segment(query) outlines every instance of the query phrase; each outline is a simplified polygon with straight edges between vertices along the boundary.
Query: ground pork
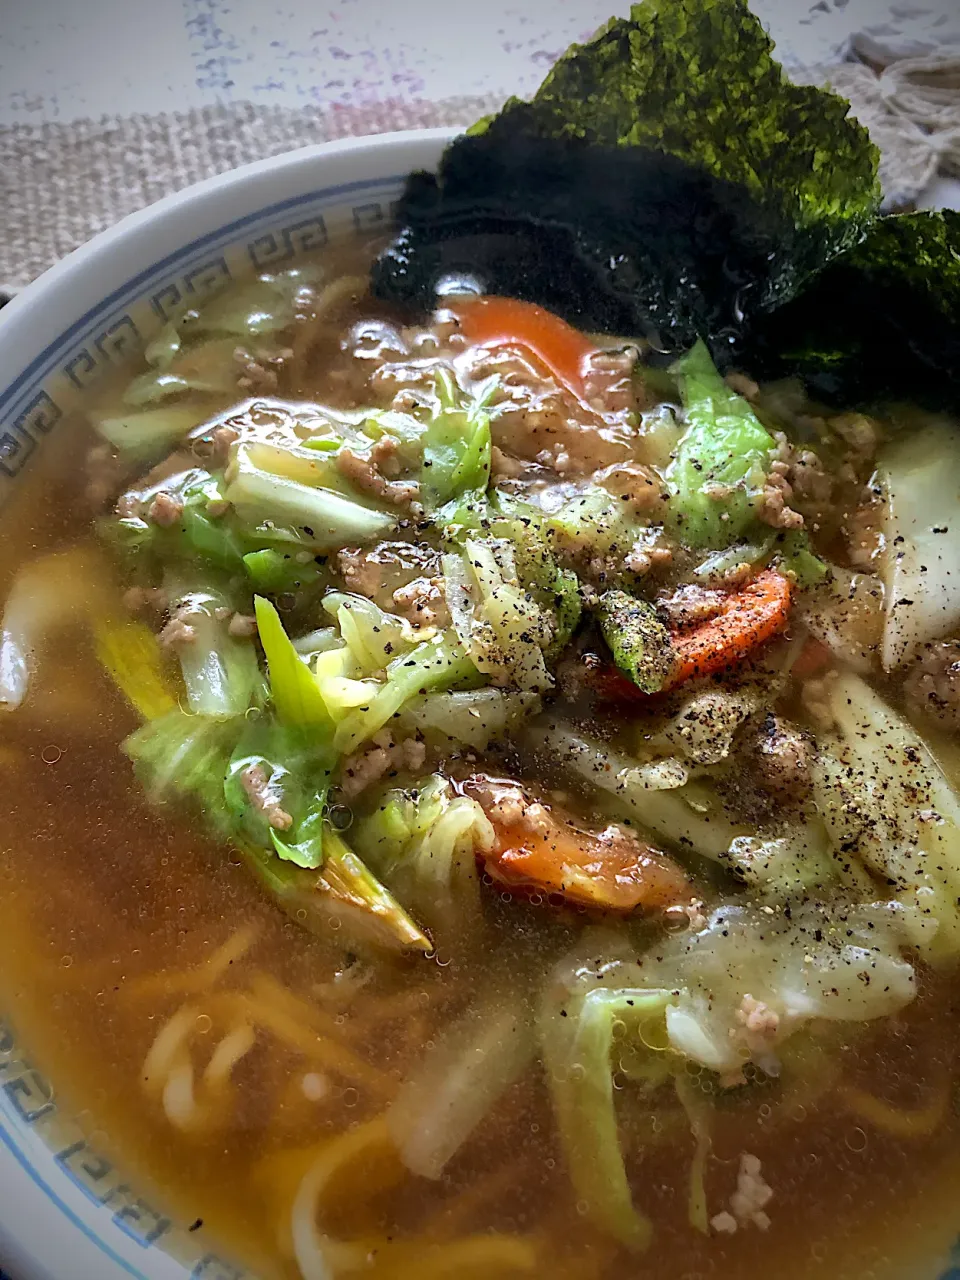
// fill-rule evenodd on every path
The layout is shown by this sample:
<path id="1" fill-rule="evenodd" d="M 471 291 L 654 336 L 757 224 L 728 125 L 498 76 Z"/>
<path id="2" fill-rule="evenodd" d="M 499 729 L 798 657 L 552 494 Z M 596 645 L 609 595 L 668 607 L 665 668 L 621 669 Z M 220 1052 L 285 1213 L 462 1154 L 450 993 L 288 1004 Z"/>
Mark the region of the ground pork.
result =
<path id="1" fill-rule="evenodd" d="M 384 776 L 389 770 L 415 772 L 421 769 L 426 758 L 426 744 L 415 738 L 409 738 L 396 742 L 388 731 L 382 729 L 368 745 L 347 758 L 341 767 L 340 790 L 346 798 L 353 798 Z"/>
<path id="2" fill-rule="evenodd" d="M 725 604 L 727 597 L 723 591 L 709 589 L 693 584 L 686 584 L 669 593 L 661 593 L 656 600 L 657 610 L 673 628 L 682 629 L 695 625 L 716 616 Z"/>
<path id="3" fill-rule="evenodd" d="M 622 348 L 601 350 L 588 357 L 583 373 L 583 392 L 585 401 L 598 412 L 606 414 L 631 413 L 638 407 L 637 395 L 638 383 L 634 377 L 640 350 L 632 344 Z"/>
<path id="4" fill-rule="evenodd" d="M 818 729 L 826 731 L 832 730 L 834 726 L 834 718 L 830 706 L 830 685 L 839 678 L 839 672 L 832 669 L 819 678 L 805 680 L 801 688 L 801 701 L 804 708 Z"/>
<path id="5" fill-rule="evenodd" d="M 841 438 L 848 448 L 850 462 L 861 462 L 872 457 L 876 451 L 880 436 L 877 424 L 863 413 L 849 412 L 829 418 L 827 424 L 832 431 Z"/>
<path id="6" fill-rule="evenodd" d="M 541 451 L 536 456 L 536 462 L 545 468 L 552 470 L 559 476 L 563 477 L 575 469 L 568 450 L 559 443 Z"/>
<path id="7" fill-rule="evenodd" d="M 751 758 L 754 776 L 761 787 L 785 800 L 802 800 L 808 795 L 812 784 L 810 774 L 813 746 L 810 736 L 799 727 L 776 715 L 768 713 L 746 746 Z"/>
<path id="8" fill-rule="evenodd" d="M 814 519 L 832 499 L 834 486 L 833 477 L 825 470 L 819 456 L 813 451 L 792 445 L 781 431 L 774 434 L 777 444 L 762 492 L 760 518 L 775 528 L 789 529 L 802 527 L 806 518 Z"/>
<path id="9" fill-rule="evenodd" d="M 496 410 L 492 423 L 493 443 L 511 457 L 539 462 L 566 476 L 588 477 L 600 466 L 629 461 L 635 447 L 636 428 L 633 420 L 636 398 L 632 377 L 621 372 L 598 368 L 588 378 L 587 403 L 543 374 L 518 351 L 507 348 L 488 349 L 474 348 L 463 355 L 468 375 L 479 382 L 492 377 L 498 378 L 492 402 Z M 609 353 L 614 361 L 620 353 Z"/>
<path id="10" fill-rule="evenodd" d="M 419 484 L 387 478 L 400 472 L 396 454 L 398 446 L 396 439 L 385 435 L 366 453 L 360 454 L 345 446 L 339 451 L 337 464 L 340 472 L 359 488 L 395 505 L 404 505 L 412 502 L 419 495 Z"/>
<path id="11" fill-rule="evenodd" d="M 229 460 L 231 447 L 240 439 L 240 431 L 232 426 L 222 425 L 209 432 L 195 438 L 192 443 L 192 449 L 194 456 L 208 463 L 213 470 L 225 468 Z"/>
<path id="12" fill-rule="evenodd" d="M 640 464 L 630 462 L 614 464 L 593 474 L 593 482 L 601 486 L 614 496 L 619 498 L 637 513 L 649 513 L 661 506 L 667 495 L 655 471 Z"/>
<path id="13" fill-rule="evenodd" d="M 274 830 L 287 831 L 293 824 L 293 818 L 281 806 L 270 786 L 270 777 L 264 765 L 260 763 L 252 763 L 240 773 L 240 780 L 244 790 L 254 808 L 261 813 L 267 822 Z"/>
<path id="14" fill-rule="evenodd" d="M 529 799 L 517 783 L 493 779 L 481 774 L 469 779 L 464 788 L 469 795 L 478 802 L 492 821 L 504 827 L 522 827 L 534 832 L 549 832 L 553 825 L 548 808 L 540 802 Z"/>
<path id="15" fill-rule="evenodd" d="M 830 501 L 833 491 L 833 478 L 824 468 L 819 455 L 810 450 L 794 450 L 792 457 L 789 477 L 794 496 L 800 502 L 822 506 Z"/>
<path id="16" fill-rule="evenodd" d="M 255 616 L 244 614 L 240 612 L 234 612 L 227 627 L 230 635 L 239 638 L 251 638 L 257 634 L 257 625 Z"/>
<path id="17" fill-rule="evenodd" d="M 125 591 L 122 598 L 124 606 L 132 613 L 139 613 L 145 609 L 150 608 L 162 611 L 167 608 L 168 600 L 166 591 L 162 588 L 152 588 L 133 586 Z"/>
<path id="18" fill-rule="evenodd" d="M 431 578 L 420 577 L 394 591 L 392 599 L 396 611 L 417 627 L 438 625 L 445 626 L 450 621 L 450 617 L 443 588 L 443 579 L 435 577 Z"/>
<path id="19" fill-rule="evenodd" d="M 624 559 L 623 566 L 626 570 L 639 576 L 645 575 L 655 569 L 664 567 L 672 562 L 674 552 L 668 545 L 654 546 L 638 541 Z"/>
<path id="20" fill-rule="evenodd" d="M 188 619 L 192 615 L 177 611 L 169 620 L 160 632 L 159 640 L 162 648 L 167 649 L 177 649 L 195 643 L 196 637 L 195 629 Z"/>
<path id="21" fill-rule="evenodd" d="M 764 1232 L 770 1227 L 770 1219 L 765 1210 L 773 1196 L 773 1191 L 763 1178 L 761 1161 L 753 1154 L 745 1152 L 741 1154 L 736 1190 L 729 1199 L 729 1211 L 724 1211 L 711 1218 L 710 1224 L 715 1232 L 732 1234 L 740 1228 L 752 1224 Z"/>
<path id="22" fill-rule="evenodd" d="M 372 599 L 381 588 L 383 577 L 383 565 L 366 553 L 356 548 L 344 548 L 337 553 L 337 569 L 349 590 Z"/>
<path id="23" fill-rule="evenodd" d="M 937 721 L 948 729 L 960 729 L 960 639 L 951 639 L 927 645 L 908 671 L 904 684 L 904 690 L 908 708 Z"/>
<path id="24" fill-rule="evenodd" d="M 779 1015 L 749 993 L 744 995 L 736 1016 L 739 1026 L 743 1028 L 744 1037 L 751 1052 L 759 1049 L 769 1049 L 776 1038 L 780 1021 Z"/>
<path id="25" fill-rule="evenodd" d="M 348 590 L 375 600 L 384 610 L 405 612 L 394 599 L 394 594 L 419 579 L 442 584 L 440 555 L 438 551 L 423 544 L 392 542 L 379 544 L 367 550 L 347 547 L 336 554 L 336 568 Z M 438 615 L 442 625 L 446 625 L 445 600 L 431 595 L 426 604 Z M 413 622 L 424 621 L 424 617 L 414 614 L 408 615 Z M 411 594 L 421 598 L 425 593 L 416 588 Z"/>
<path id="26" fill-rule="evenodd" d="M 788 505 L 794 495 L 791 482 L 793 450 L 783 433 L 776 433 L 777 448 L 772 458 L 761 493 L 758 515 L 761 520 L 774 528 L 783 529 L 793 529 L 803 527 L 804 517 Z"/>
<path id="27" fill-rule="evenodd" d="M 270 354 L 253 353 L 239 345 L 234 352 L 234 359 L 239 368 L 238 387 L 256 394 L 275 392 L 279 385 L 279 376 L 285 363 L 292 358 L 294 353 L 291 348 L 285 348 Z"/>
<path id="28" fill-rule="evenodd" d="M 184 507 L 182 500 L 165 490 L 162 490 L 154 496 L 149 505 L 146 512 L 148 519 L 164 528 L 168 528 L 178 523 L 182 516 Z"/>
<path id="29" fill-rule="evenodd" d="M 529 464 L 506 453 L 496 445 L 491 448 L 491 473 L 495 478 L 514 479 L 520 477 L 527 469 Z"/>
<path id="30" fill-rule="evenodd" d="M 703 911 L 704 903 L 699 899 L 693 898 L 687 903 L 669 907 L 664 913 L 665 922 L 669 925 L 692 932 L 698 932 L 705 928 L 707 923 L 707 918 Z"/>

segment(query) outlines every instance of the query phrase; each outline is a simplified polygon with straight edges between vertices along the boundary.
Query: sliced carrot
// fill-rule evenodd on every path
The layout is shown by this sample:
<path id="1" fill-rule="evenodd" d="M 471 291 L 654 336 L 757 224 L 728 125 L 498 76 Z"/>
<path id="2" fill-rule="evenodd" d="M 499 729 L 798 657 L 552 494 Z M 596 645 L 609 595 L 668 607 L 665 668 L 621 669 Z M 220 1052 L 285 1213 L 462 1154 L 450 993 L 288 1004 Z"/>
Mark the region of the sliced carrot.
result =
<path id="1" fill-rule="evenodd" d="M 816 675 L 831 665 L 833 661 L 833 656 L 829 648 L 820 641 L 812 637 L 808 637 L 804 644 L 791 669 L 791 674 L 800 679 L 806 679 Z"/>
<path id="2" fill-rule="evenodd" d="M 534 830 L 528 825 L 496 826 L 498 848 L 483 859 L 487 872 L 499 882 L 528 891 L 556 895 L 571 904 L 628 915 L 639 908 L 658 909 L 687 900 L 693 889 L 683 870 L 668 856 L 612 826 L 597 834 L 586 833 L 545 813 Z"/>
<path id="3" fill-rule="evenodd" d="M 599 350 L 587 337 L 558 317 L 537 305 L 510 298 L 491 296 L 456 300 L 450 308 L 460 321 L 461 331 L 471 344 L 489 347 L 517 347 L 531 354 L 556 380 L 581 400 L 585 398 L 584 377 L 589 360 Z"/>
<path id="4" fill-rule="evenodd" d="M 792 586 L 785 576 L 772 570 L 765 570 L 743 588 L 729 595 L 717 615 L 692 629 L 675 634 L 671 639 L 676 661 L 667 687 L 672 688 L 689 679 L 731 669 L 740 663 L 756 648 L 784 630 L 788 625 Z"/>

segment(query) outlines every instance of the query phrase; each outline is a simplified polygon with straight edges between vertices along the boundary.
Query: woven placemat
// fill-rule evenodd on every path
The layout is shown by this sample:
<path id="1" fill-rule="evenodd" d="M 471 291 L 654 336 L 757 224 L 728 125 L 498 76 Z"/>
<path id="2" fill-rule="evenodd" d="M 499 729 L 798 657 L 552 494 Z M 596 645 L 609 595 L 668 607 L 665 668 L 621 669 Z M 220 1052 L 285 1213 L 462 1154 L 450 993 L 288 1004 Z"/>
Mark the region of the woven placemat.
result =
<path id="1" fill-rule="evenodd" d="M 305 107 L 298 109 L 241 102 L 170 113 L 0 127 L 0 206 L 3 210 L 3 233 L 0 237 L 0 289 L 22 287 L 71 250 L 123 216 L 196 181 L 242 164 L 313 143 L 398 129 L 469 125 L 500 104 L 492 97 L 462 97 L 436 102 L 387 100 L 370 107 Z"/>

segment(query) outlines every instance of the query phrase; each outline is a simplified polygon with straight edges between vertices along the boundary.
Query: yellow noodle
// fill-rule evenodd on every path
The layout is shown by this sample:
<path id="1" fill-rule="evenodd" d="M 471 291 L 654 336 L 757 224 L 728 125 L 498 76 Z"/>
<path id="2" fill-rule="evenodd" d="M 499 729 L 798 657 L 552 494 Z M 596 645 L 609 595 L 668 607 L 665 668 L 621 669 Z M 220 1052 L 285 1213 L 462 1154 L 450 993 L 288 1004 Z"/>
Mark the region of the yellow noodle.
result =
<path id="1" fill-rule="evenodd" d="M 255 944 L 261 932 L 260 926 L 251 923 L 237 929 L 210 957 L 203 962 L 198 971 L 205 974 L 208 981 L 212 984 L 224 976 L 232 965 L 243 958 Z"/>
<path id="2" fill-rule="evenodd" d="M 167 1021 L 157 1034 L 145 1058 L 142 1070 L 142 1084 L 148 1096 L 159 1097 L 162 1093 L 166 1080 L 179 1057 L 186 1055 L 186 1040 L 194 1028 L 199 1011 L 195 1006 L 188 1004 L 181 1006 Z"/>
<path id="3" fill-rule="evenodd" d="M 931 1136 L 943 1123 L 947 1116 L 950 1102 L 950 1085 L 945 1084 L 936 1098 L 925 1106 L 913 1109 L 896 1107 L 865 1091 L 851 1086 L 845 1086 L 839 1092 L 844 1104 L 861 1119 L 892 1136 L 906 1138 L 919 1138 Z"/>
<path id="4" fill-rule="evenodd" d="M 317 1226 L 317 1215 L 328 1187 L 335 1183 L 338 1192 L 342 1192 L 346 1171 L 353 1165 L 360 1163 L 361 1185 L 367 1193 L 374 1156 L 392 1157 L 398 1180 L 405 1175 L 390 1137 L 386 1117 L 382 1115 L 340 1135 L 326 1143 L 301 1181 L 294 1198 L 290 1216 L 291 1233 L 294 1255 L 304 1280 L 329 1280 L 331 1273 L 363 1266 L 369 1254 L 369 1245 L 336 1241 L 320 1232 Z"/>
<path id="5" fill-rule="evenodd" d="M 439 1245 L 422 1239 L 403 1243 L 402 1253 L 414 1255 L 399 1262 L 392 1260 L 390 1247 L 383 1251 L 382 1264 L 373 1268 L 378 1280 L 447 1280 L 452 1277 L 469 1276 L 501 1277 L 536 1271 L 538 1261 L 536 1245 L 530 1240 L 515 1236 L 479 1234 Z"/>
<path id="6" fill-rule="evenodd" d="M 264 1028 L 289 1046 L 353 1083 L 367 1087 L 381 1096 L 390 1096 L 394 1091 L 394 1084 L 387 1075 L 359 1057 L 349 1048 L 333 1039 L 326 1039 L 308 1027 L 301 1027 L 285 1010 L 274 1007 L 266 1000 L 256 998 L 250 993 L 229 993 L 224 995 L 243 1018 Z"/>
<path id="7" fill-rule="evenodd" d="M 222 1088 L 230 1083 L 230 1077 L 234 1067 L 253 1047 L 255 1042 L 255 1033 L 252 1027 L 244 1023 L 235 1026 L 218 1044 L 204 1072 L 204 1084 L 211 1088 Z"/>
<path id="8" fill-rule="evenodd" d="M 257 940 L 260 930 L 258 926 L 251 924 L 238 929 L 209 957 L 196 966 L 182 971 L 154 973 L 128 982 L 122 990 L 133 997 L 157 996 L 178 993 L 195 993 L 215 986 L 228 972 L 231 966 L 244 957 Z"/>
<path id="9" fill-rule="evenodd" d="M 298 1022 L 313 1028 L 321 1035 L 340 1037 L 343 1031 L 343 1026 L 337 1023 L 334 1017 L 326 1011 L 296 995 L 273 977 L 265 972 L 259 970 L 251 977 L 250 988 L 254 995 L 265 1002 L 273 1004 Z"/>
<path id="10" fill-rule="evenodd" d="M 435 1011 L 439 1007 L 450 1002 L 455 994 L 459 994 L 451 982 L 445 986 L 435 985 L 424 988 L 408 988 L 399 992 L 378 996 L 366 995 L 363 1002 L 363 1017 L 373 1022 L 388 1021 L 404 1019 L 417 1012 L 430 1010 Z M 425 993 L 428 999 L 423 999 Z"/>
<path id="11" fill-rule="evenodd" d="M 168 1073 L 162 1092 L 162 1103 L 164 1111 L 171 1124 L 180 1131 L 186 1133 L 194 1132 L 203 1126 L 203 1117 L 197 1104 L 194 1088 L 194 1074 L 192 1065 L 187 1058 L 173 1065 Z"/>

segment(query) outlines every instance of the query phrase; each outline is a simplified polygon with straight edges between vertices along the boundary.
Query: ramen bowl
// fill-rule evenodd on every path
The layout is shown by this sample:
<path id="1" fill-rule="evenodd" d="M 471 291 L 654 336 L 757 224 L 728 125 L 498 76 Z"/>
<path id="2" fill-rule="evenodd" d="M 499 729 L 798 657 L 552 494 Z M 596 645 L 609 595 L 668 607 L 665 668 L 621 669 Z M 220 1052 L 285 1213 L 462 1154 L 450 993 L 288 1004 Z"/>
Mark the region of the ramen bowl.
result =
<path id="1" fill-rule="evenodd" d="M 388 228 L 407 173 L 434 166 L 451 134 L 447 129 L 391 133 L 309 147 L 238 169 L 191 187 L 123 220 L 57 264 L 0 312 L 0 501 L 5 501 L 45 455 L 62 447 L 57 430 L 95 384 L 142 349 L 176 310 L 250 274 L 284 268 L 333 241 L 364 237 Z M 165 1212 L 162 1188 L 142 1187 L 101 1153 L 96 1131 L 61 1108 L 57 1080 L 50 1081 L 35 1063 L 15 1021 L 0 1004 L 0 1265 L 16 1280 L 121 1280 L 124 1276 L 150 1280 L 240 1280 L 251 1273 L 210 1251 L 201 1231 Z"/>
<path id="2" fill-rule="evenodd" d="M 110 387 L 113 373 L 127 369 L 154 338 L 187 312 L 203 312 L 209 300 L 235 282 L 266 273 L 280 276 L 332 245 L 369 242 L 390 229 L 407 173 L 434 167 L 451 135 L 447 130 L 384 135 L 302 150 L 227 174 L 174 196 L 120 224 L 62 262 L 0 314 L 0 501 L 47 496 L 47 473 L 79 472 L 81 458 L 74 455 L 71 421 L 78 411 L 96 402 L 101 384 Z M 185 1167 L 195 1149 L 186 1144 L 171 1146 L 164 1160 L 149 1160 L 155 1174 L 149 1176 L 121 1152 L 134 1150 L 123 1127 L 107 1117 L 123 1115 L 133 1119 L 148 1114 L 135 1084 L 149 1081 L 152 1050 L 124 1077 L 118 1061 L 102 1058 L 94 1088 L 87 1073 L 85 1091 L 75 1087 L 83 1078 L 78 1052 L 72 1079 L 69 1047 L 80 1048 L 76 1023 L 70 1026 L 68 1012 L 58 1019 L 56 998 L 62 991 L 83 989 L 91 1004 L 100 987 L 91 987 L 79 942 L 79 958 L 54 950 L 48 967 L 58 975 L 48 1008 L 26 1028 L 24 991 L 40 1006 L 47 990 L 27 966 L 5 974 L 0 996 L 0 1184 L 4 1192 L 0 1207 L 0 1262 L 15 1280 L 61 1280 L 65 1276 L 94 1280 L 140 1277 L 144 1280 L 229 1280 L 276 1275 L 277 1267 L 245 1253 L 246 1265 L 224 1253 L 211 1211 L 204 1209 L 207 1222 L 185 1210 L 178 1179 L 188 1186 L 193 1169 Z M 894 1163 L 880 1169 L 891 1195 L 903 1200 L 902 1218 L 870 1219 L 871 1273 L 875 1280 L 956 1278 L 960 1252 L 952 1244 L 958 1218 L 950 1197 L 955 1183 L 944 1176 L 921 1209 L 907 1179 Z M 863 1276 L 864 1249 L 848 1268 L 842 1255 L 845 1209 L 830 1206 L 820 1226 L 836 1228 L 836 1255 L 793 1259 L 798 1274 L 811 1275 L 827 1265 L 838 1274 Z M 290 1234 L 297 1235 L 294 1217 L 315 1227 L 312 1198 L 318 1164 L 312 1164 L 309 1172 L 298 1171 L 298 1185 L 307 1192 L 295 1194 Z M 835 1150 L 860 1155 L 871 1141 L 870 1118 L 849 1116 L 849 1129 L 837 1132 Z M 64 837 L 69 831 L 70 802 L 56 791 L 53 841 L 57 854 L 72 852 Z M 132 950 L 150 931 L 137 932 L 142 913 L 131 908 L 122 936 L 116 917 L 103 922 Z M 437 1187 L 444 1162 L 409 1155 L 408 1167 Z M 362 1242 L 345 1244 L 346 1268 L 361 1273 L 368 1246 Z M 185 997 L 183 1005 L 164 1027 L 189 1014 L 193 1029 L 200 1021 L 188 987 L 175 989 Z M 9 935 L 31 943 L 42 934 L 29 921 L 17 935 L 18 918 L 7 915 Z M 464 1055 L 490 1077 L 491 1043 L 485 1038 L 479 1052 Z M 426 1078 L 426 1091 L 443 1098 L 448 1079 L 458 1072 L 446 1071 Z M 72 863 L 72 890 L 84 891 L 87 863 Z M 232 1025 L 219 1045 L 228 1045 L 238 1030 L 249 1046 L 254 1039 L 252 1027 Z M 116 854 L 116 848 L 85 842 L 79 829 L 74 836 L 78 858 L 84 848 Z M 56 764 L 60 748 L 37 752 L 37 769 Z M 370 1134 L 370 1124 L 354 1125 L 348 1116 L 343 1134 L 352 1144 L 354 1132 Z M 51 792 L 50 775 L 36 782 L 37 808 Z M 387 1066 L 385 1041 L 377 1040 L 370 1053 L 377 1064 Z M 114 840 L 125 851 L 136 848 L 135 839 L 114 829 Z M 127 957 L 118 941 L 109 960 L 121 972 Z M 118 804 L 109 814 L 117 825 L 135 818 Z M 326 1265 L 300 1265 L 311 1279 L 329 1274 Z M 929 1130 L 944 1122 L 943 1113 L 920 1113 Z M 82 1095 L 92 1110 L 75 1113 L 68 1099 Z M 468 1241 L 489 1244 L 496 1232 L 477 1231 Z M 55 935 L 64 952 L 72 949 L 68 928 Z M 109 805 L 108 778 L 93 798 Z M 166 1112 L 173 1119 L 173 1101 L 164 1088 L 160 1090 Z M 488 314 L 493 299 L 480 299 L 474 315 Z M 545 1196 L 552 1221 L 557 1221 L 553 1190 Z M 426 1032 L 408 1037 L 414 1052 L 421 1048 Z M 578 1210 L 592 1190 L 580 1180 Z M 56 900 L 52 886 L 41 885 L 41 900 Z M 528 1017 L 496 1026 L 520 1027 L 533 1021 Z M 499 1280 L 502 1273 L 495 1265 L 481 1273 Z M 117 1106 L 107 1105 L 126 1090 L 131 1096 Z M 225 344 L 231 361 L 238 354 L 230 337 Z M 215 954 L 224 965 L 232 963 L 221 946 Z M 57 529 L 55 500 L 51 498 L 51 527 Z M 159 857 L 166 845 L 143 845 Z M 149 982 L 168 975 L 134 973 Z M 673 1264 L 674 1253 L 665 1251 L 658 1261 Z M 325 547 L 335 551 L 345 548 L 346 538 Z M 313 1076 L 311 1087 L 322 1091 L 323 1077 Z M 811 1148 L 807 1177 L 819 1157 Z M 18 961 L 16 946 L 7 945 L 7 956 Z M 207 432 L 211 418 L 205 414 L 199 429 Z M 697 1235 L 705 1250 L 716 1241 Z M 798 1111 L 817 1110 L 815 1098 Z M 153 1008 L 144 1022 L 152 1035 Z M 168 1062 L 167 1085 L 174 1077 L 174 1067 Z M 274 986 L 273 999 L 283 1000 L 282 990 Z M 295 1129 L 296 1142 L 303 1141 L 303 1129 Z M 240 1141 L 247 1142 L 247 1129 L 240 1128 Z M 297 520 L 312 537 L 316 530 Z M 7 555 L 15 559 L 13 537 Z M 302 1155 L 293 1147 L 280 1154 Z M 154 1049 L 164 1033 L 160 1029 L 153 1042 Z M 32 817 L 33 795 L 25 810 Z M 280 1084 L 292 1083 L 279 1071 Z M 258 710 L 247 699 L 244 710 Z M 473 1092 L 461 1083 L 462 1096 Z M 309 1213 L 299 1211 L 302 1197 Z M 60 914 L 72 926 L 73 916 Z"/>

